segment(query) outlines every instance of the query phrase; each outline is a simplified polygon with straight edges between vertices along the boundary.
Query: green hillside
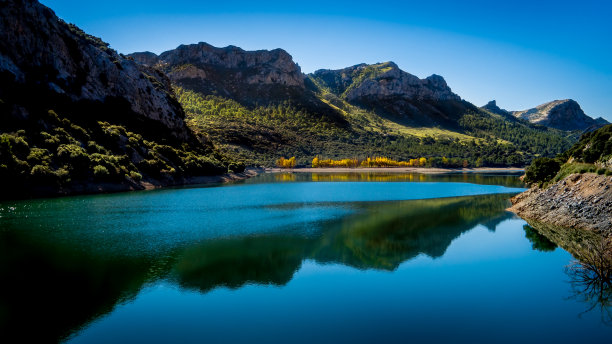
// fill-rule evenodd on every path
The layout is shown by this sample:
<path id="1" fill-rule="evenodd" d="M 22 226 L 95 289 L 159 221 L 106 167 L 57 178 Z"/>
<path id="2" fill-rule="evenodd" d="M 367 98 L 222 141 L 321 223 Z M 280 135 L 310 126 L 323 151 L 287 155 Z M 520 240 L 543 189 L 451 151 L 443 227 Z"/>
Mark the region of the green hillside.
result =
<path id="1" fill-rule="evenodd" d="M 249 106 L 224 97 L 202 94 L 176 86 L 177 97 L 185 110 L 188 125 L 197 133 L 204 135 L 224 154 L 250 165 L 272 166 L 280 156 L 296 156 L 299 165 L 307 165 L 317 155 L 327 158 L 363 158 L 375 156 L 387 156 L 401 161 L 419 157 L 436 158 L 445 157 L 455 161 L 457 166 L 467 159 L 469 166 L 524 166 L 539 156 L 554 156 L 569 148 L 576 139 L 566 132 L 533 125 L 522 121 L 508 121 L 499 116 L 481 110 L 466 102 L 462 102 L 456 114 L 456 124 L 452 129 L 443 126 L 421 127 L 413 126 L 352 104 L 329 92 L 319 89 L 317 93 L 318 98 L 336 111 L 349 125 L 344 125 L 289 101 L 271 105 Z"/>

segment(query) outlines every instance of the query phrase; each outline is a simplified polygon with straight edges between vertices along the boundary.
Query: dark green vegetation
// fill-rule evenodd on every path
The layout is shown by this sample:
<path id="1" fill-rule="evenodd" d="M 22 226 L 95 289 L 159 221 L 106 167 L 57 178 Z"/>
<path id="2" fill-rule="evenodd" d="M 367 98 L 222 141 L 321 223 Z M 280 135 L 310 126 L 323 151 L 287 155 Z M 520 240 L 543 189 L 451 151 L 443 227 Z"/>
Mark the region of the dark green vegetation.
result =
<path id="1" fill-rule="evenodd" d="M 536 183 L 543 186 L 549 183 L 555 183 L 561 180 L 567 176 L 574 173 L 585 173 L 590 172 L 599 174 L 612 175 L 612 125 L 607 125 L 597 130 L 583 134 L 579 141 L 566 151 L 558 155 L 554 158 L 542 158 L 534 160 L 532 164 L 526 169 L 525 182 L 530 183 Z"/>
<path id="2" fill-rule="evenodd" d="M 218 174 L 225 173 L 230 168 L 238 170 L 240 165 L 229 166 L 210 146 L 203 145 L 194 139 L 190 142 L 181 141 L 170 135 L 159 137 L 156 133 L 162 132 L 154 123 L 148 128 L 142 123 L 138 124 L 121 121 L 108 122 L 95 120 L 105 118 L 103 115 L 90 117 L 58 115 L 55 111 L 42 109 L 30 112 L 28 120 L 13 122 L 3 121 L 0 139 L 0 187 L 5 190 L 4 197 L 16 197 L 39 193 L 52 195 L 57 193 L 80 192 L 91 192 L 98 188 L 111 190 L 130 189 L 141 189 L 144 181 L 159 185 L 176 184 L 191 176 Z"/>

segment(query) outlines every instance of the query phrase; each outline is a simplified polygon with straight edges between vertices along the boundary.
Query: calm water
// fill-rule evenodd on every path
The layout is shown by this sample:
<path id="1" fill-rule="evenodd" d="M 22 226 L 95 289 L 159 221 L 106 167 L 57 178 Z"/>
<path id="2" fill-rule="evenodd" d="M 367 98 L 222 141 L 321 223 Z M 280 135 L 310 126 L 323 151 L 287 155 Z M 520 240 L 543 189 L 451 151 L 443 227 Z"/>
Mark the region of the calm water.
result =
<path id="1" fill-rule="evenodd" d="M 84 343 L 145 342 L 151 343 L 314 342 L 562 342 L 608 343 L 612 330 L 602 309 L 578 297 L 564 270 L 573 257 L 506 211 L 509 197 L 523 189 L 516 176 L 479 175 L 354 174 L 268 174 L 235 184 L 128 193 L 0 203 L 0 342 L 26 341 Z"/>

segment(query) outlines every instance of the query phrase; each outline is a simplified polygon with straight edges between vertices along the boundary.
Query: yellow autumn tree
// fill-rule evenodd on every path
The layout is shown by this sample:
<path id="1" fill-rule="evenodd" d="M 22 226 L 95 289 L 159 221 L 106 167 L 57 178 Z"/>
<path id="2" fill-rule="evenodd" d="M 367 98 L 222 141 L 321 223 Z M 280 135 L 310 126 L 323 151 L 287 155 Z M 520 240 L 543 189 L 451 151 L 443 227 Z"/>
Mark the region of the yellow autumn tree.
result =
<path id="1" fill-rule="evenodd" d="M 286 159 L 283 157 L 281 157 L 281 158 L 277 160 L 277 166 L 281 168 L 291 168 L 295 167 L 296 163 L 296 158 L 294 157 L 289 158 L 291 159 Z"/>
<path id="2" fill-rule="evenodd" d="M 315 156 L 312 161 L 312 167 L 315 168 L 319 167 L 319 157 L 317 156 Z"/>

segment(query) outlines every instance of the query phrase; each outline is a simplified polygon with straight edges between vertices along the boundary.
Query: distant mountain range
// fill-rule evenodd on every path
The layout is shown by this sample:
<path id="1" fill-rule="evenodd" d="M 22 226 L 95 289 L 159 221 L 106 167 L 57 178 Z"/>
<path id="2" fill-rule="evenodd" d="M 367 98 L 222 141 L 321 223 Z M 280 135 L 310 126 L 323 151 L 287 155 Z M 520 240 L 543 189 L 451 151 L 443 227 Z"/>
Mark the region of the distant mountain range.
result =
<path id="1" fill-rule="evenodd" d="M 494 113 L 507 116 L 510 115 L 530 122 L 536 124 L 567 131 L 579 130 L 582 131 L 591 131 L 610 123 L 601 117 L 595 119 L 585 114 L 578 103 L 570 98 L 563 100 L 555 100 L 527 110 L 519 111 L 509 111 L 499 108 L 496 104 L 495 100 L 491 101 L 481 108 Z"/>
<path id="2" fill-rule="evenodd" d="M 301 163 L 306 163 L 316 155 L 335 158 L 386 155 L 407 159 L 419 156 L 449 156 L 474 165 L 497 165 L 518 164 L 540 154 L 548 155 L 567 148 L 577 138 L 564 131 L 547 130 L 507 114 L 485 111 L 462 99 L 450 89 L 443 77 L 436 75 L 421 79 L 402 70 L 394 63 L 361 64 L 338 70 L 319 70 L 306 76 L 288 53 L 281 49 L 248 51 L 232 46 L 218 48 L 203 43 L 184 45 L 159 55 L 149 52 L 134 53 L 127 56 L 148 67 L 161 70 L 170 78 L 187 113 L 188 122 L 193 130 L 208 137 L 223 153 L 251 164 L 272 164 L 279 155 L 296 156 Z M 472 151 L 464 145 L 471 140 L 479 147 Z"/>
<path id="3" fill-rule="evenodd" d="M 108 190 L 138 189 L 150 185 L 182 184 L 199 175 L 242 170 L 243 164 L 272 166 L 279 157 L 296 156 L 298 163 L 307 165 L 316 155 L 327 158 L 364 158 L 368 156 L 387 156 L 399 160 L 426 157 L 428 166 L 523 166 L 538 156 L 553 156 L 570 147 L 583 129 L 604 123 L 601 119 L 590 121 L 575 102 L 538 107 L 518 115 L 491 106 L 480 109 L 453 92 L 441 76 L 434 75 L 421 79 L 402 70 L 394 63 L 362 64 L 338 70 L 322 70 L 306 75 L 283 49 L 248 51 L 233 46 L 217 48 L 205 43 L 185 45 L 158 55 L 148 52 L 123 55 L 111 49 L 107 43 L 56 17 L 53 11 L 34 0 L 7 0 L 0 3 L 0 178 L 3 187 L 25 195 L 36 190 L 51 194 Z"/>

